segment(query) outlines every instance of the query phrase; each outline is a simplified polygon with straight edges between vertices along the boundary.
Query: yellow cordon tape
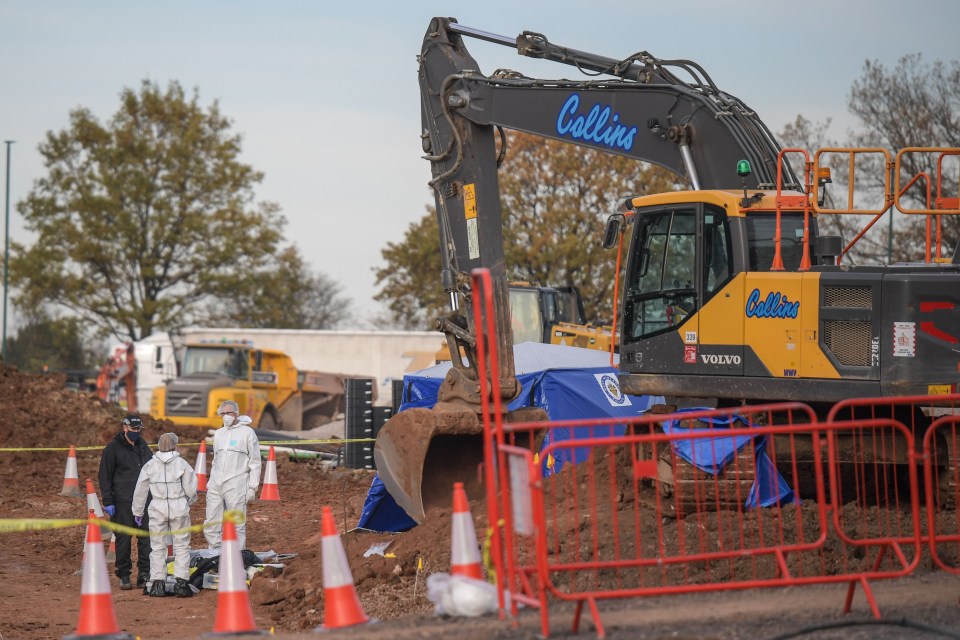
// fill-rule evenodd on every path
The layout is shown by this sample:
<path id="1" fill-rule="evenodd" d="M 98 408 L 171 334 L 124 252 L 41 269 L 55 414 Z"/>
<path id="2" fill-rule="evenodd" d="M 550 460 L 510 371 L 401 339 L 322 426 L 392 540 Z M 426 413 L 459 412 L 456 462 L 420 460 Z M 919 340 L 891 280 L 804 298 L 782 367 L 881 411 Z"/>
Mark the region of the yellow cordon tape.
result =
<path id="1" fill-rule="evenodd" d="M 90 520 L 86 519 L 0 519 L 0 533 L 22 532 L 59 529 L 80 526 L 86 526 Z M 98 524 L 101 528 L 110 530 L 114 532 L 138 537 L 164 536 L 185 533 L 198 533 L 204 529 L 205 525 L 195 525 L 182 529 L 165 531 L 156 533 L 114 523 L 109 520 L 95 518 L 91 520 Z M 224 511 L 223 521 L 231 520 L 236 524 L 244 523 L 244 515 L 238 511 Z"/>
<path id="2" fill-rule="evenodd" d="M 20 532 L 42 530 L 68 528 L 87 524 L 87 519 L 75 519 L 71 520 L 61 519 L 0 519 L 0 533 Z"/>
<path id="3" fill-rule="evenodd" d="M 493 560 L 492 549 L 492 538 L 495 533 L 495 527 L 487 528 L 482 547 L 482 563 L 487 572 L 489 582 L 496 584 L 496 572 Z M 502 529 L 505 524 L 505 519 L 499 519 L 496 527 L 496 531 Z"/>
<path id="4" fill-rule="evenodd" d="M 366 442 L 374 442 L 377 440 L 370 438 L 365 438 L 361 439 L 337 439 L 303 440 L 259 441 L 259 445 L 283 445 L 295 449 L 297 445 L 310 444 L 340 444 Z M 0 452 L 68 451 L 72 448 L 68 446 L 66 447 L 4 447 L 0 448 Z M 84 451 L 99 450 L 103 449 L 106 445 L 92 445 L 90 446 L 74 446 L 74 451 Z M 199 446 L 200 442 L 193 443 L 178 443 L 177 447 L 192 447 Z M 155 448 L 157 444 L 149 444 L 150 448 Z"/>

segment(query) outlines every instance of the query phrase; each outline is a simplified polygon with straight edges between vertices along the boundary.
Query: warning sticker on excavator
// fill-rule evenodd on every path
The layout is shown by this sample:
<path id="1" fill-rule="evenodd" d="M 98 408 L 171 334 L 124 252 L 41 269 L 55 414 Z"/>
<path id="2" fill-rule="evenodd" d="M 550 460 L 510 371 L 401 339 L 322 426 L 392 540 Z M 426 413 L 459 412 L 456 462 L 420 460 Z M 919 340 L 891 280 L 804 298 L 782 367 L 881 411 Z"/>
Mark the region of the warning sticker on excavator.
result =
<path id="1" fill-rule="evenodd" d="M 467 220 L 473 219 L 477 217 L 476 199 L 475 188 L 475 184 L 472 183 L 463 185 L 464 213 Z"/>
<path id="2" fill-rule="evenodd" d="M 893 356 L 898 357 L 915 357 L 916 353 L 916 326 L 914 322 L 893 322 L 893 337 L 894 341 L 893 348 Z"/>
<path id="3" fill-rule="evenodd" d="M 479 240 L 475 185 L 476 184 L 470 183 L 464 185 L 462 190 L 463 196 L 468 245 L 468 254 L 470 259 L 475 259 L 479 257 Z"/>

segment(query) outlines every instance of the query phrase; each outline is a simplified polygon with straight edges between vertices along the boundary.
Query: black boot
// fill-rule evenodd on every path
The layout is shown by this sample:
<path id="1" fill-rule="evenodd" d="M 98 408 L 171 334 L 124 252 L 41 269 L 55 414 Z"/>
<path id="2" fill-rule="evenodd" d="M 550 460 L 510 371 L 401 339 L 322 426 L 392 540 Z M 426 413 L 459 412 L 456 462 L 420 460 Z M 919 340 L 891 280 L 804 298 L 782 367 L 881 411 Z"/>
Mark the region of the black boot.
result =
<path id="1" fill-rule="evenodd" d="M 164 580 L 154 580 L 150 592 L 150 596 L 157 597 L 166 597 L 165 582 Z"/>
<path id="2" fill-rule="evenodd" d="M 178 597 L 182 598 L 187 597 L 191 597 L 194 595 L 187 580 L 180 578 L 176 578 L 176 582 L 174 588 L 174 594 Z"/>

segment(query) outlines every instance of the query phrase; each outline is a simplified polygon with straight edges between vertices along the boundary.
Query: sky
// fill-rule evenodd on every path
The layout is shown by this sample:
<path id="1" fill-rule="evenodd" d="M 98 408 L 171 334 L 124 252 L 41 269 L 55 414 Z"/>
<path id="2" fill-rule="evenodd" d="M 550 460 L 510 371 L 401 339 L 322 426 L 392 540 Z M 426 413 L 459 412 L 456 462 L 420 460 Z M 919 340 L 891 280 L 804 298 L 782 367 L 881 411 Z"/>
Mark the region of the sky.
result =
<path id="1" fill-rule="evenodd" d="M 258 200 L 278 203 L 287 221 L 284 236 L 298 247 L 313 269 L 340 282 L 357 315 L 349 328 L 364 328 L 384 310 L 375 300 L 375 269 L 383 265 L 381 250 L 422 217 L 432 200 L 429 163 L 422 159 L 416 56 L 431 17 L 452 16 L 465 25 L 512 38 L 526 29 L 544 34 L 554 43 L 617 59 L 645 49 L 659 58 L 685 58 L 702 65 L 721 89 L 744 100 L 775 133 L 801 114 L 811 121 L 833 120 L 829 134 L 837 139 L 856 124 L 845 107 L 851 84 L 860 77 L 865 60 L 877 60 L 891 70 L 902 55 L 920 53 L 925 61 L 960 59 L 956 35 L 960 6 L 958 0 L 807 0 L 684 0 L 656 3 L 638 0 L 441 2 L 417 0 L 351 2 L 319 1 L 167 0 L 163 2 L 0 0 L 0 141 L 12 140 L 10 168 L 10 239 L 29 244 L 31 238 L 15 208 L 45 171 L 37 149 L 47 132 L 65 129 L 71 110 L 84 106 L 105 123 L 119 107 L 118 94 L 148 78 L 163 87 L 173 80 L 198 91 L 201 104 L 216 102 L 244 140 L 241 159 L 266 175 L 256 190 Z M 505 66 L 539 78 L 577 77 L 574 68 L 520 57 L 512 49 L 471 39 L 466 44 L 485 74 Z"/>

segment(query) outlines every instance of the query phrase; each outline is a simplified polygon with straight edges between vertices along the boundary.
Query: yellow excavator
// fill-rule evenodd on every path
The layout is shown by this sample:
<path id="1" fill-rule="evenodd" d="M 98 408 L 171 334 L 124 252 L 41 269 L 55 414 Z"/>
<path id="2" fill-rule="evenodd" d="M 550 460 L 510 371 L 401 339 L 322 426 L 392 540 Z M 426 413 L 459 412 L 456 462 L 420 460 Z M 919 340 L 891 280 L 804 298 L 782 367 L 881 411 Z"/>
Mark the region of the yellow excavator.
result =
<path id="1" fill-rule="evenodd" d="M 841 266 L 842 239 L 819 233 L 818 215 L 883 213 L 894 207 L 905 215 L 959 215 L 956 168 L 960 149 L 909 148 L 892 155 L 885 150 L 829 149 L 810 155 L 800 150 L 784 150 L 754 111 L 737 98 L 719 89 L 697 62 L 661 59 L 643 51 L 618 60 L 551 43 L 543 34 L 525 31 L 514 39 L 461 25 L 451 18 L 434 18 L 426 31 L 419 58 L 423 147 L 431 166 L 443 265 L 440 282 L 450 296 L 452 311 L 439 322 L 452 352 L 462 351 L 466 357 L 452 363 L 433 408 L 398 412 L 381 431 L 374 449 L 378 472 L 395 501 L 420 523 L 435 501 L 448 502 L 450 480 L 476 481 L 476 465 L 482 457 L 476 343 L 470 310 L 469 272 L 479 266 L 490 270 L 494 298 L 500 386 L 505 403 L 520 393 L 515 374 L 499 199 L 497 138 L 503 154 L 508 152 L 504 127 L 657 164 L 688 179 L 691 190 L 624 198 L 624 211 L 610 216 L 603 239 L 604 246 L 627 245 L 618 328 L 620 383 L 625 393 L 659 395 L 672 399 L 712 397 L 723 403 L 790 400 L 829 404 L 853 396 L 909 395 L 957 392 L 960 379 L 960 252 L 944 258 L 941 245 L 926 262 L 872 267 Z M 885 174 L 884 201 L 874 212 L 853 206 L 856 189 L 851 183 L 846 207 L 828 208 L 823 192 L 831 182 L 830 164 L 853 167 L 864 153 L 876 153 Z M 465 46 L 467 37 L 510 47 L 522 55 L 568 65 L 590 76 L 584 80 L 532 78 L 506 69 L 485 76 Z M 916 199 L 918 176 L 901 174 L 910 154 L 930 155 L 939 175 L 926 177 L 937 193 Z M 546 418 L 538 408 L 506 415 L 506 421 Z"/>
<path id="2" fill-rule="evenodd" d="M 613 342 L 612 326 L 590 324 L 586 320 L 582 297 L 578 288 L 573 286 L 563 287 L 537 286 L 526 282 L 509 282 L 509 301 L 513 343 L 534 342 L 578 347 L 603 351 L 609 351 Z M 436 363 L 450 361 L 449 345 L 445 342 L 436 355 Z"/>

